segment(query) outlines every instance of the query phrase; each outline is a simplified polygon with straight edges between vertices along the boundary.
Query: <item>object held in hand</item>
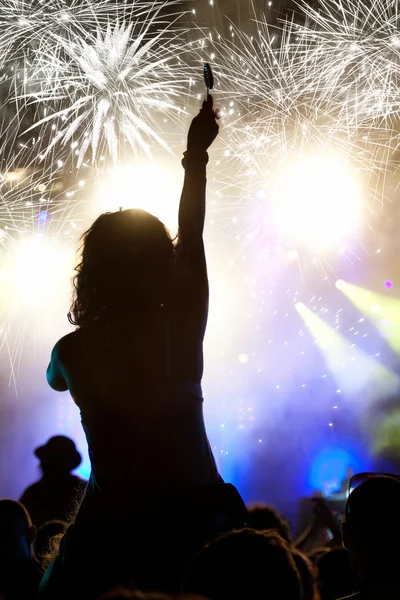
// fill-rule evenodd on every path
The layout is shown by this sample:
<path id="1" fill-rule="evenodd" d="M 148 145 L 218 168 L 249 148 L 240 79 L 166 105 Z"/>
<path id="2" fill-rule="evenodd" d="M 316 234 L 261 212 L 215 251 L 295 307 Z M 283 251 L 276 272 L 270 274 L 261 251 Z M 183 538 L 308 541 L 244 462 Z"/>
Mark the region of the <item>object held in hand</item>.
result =
<path id="1" fill-rule="evenodd" d="M 213 90 L 214 86 L 214 79 L 211 67 L 209 63 L 205 63 L 204 68 L 204 78 L 207 89 L 207 93 L 209 93 Z"/>
<path id="2" fill-rule="evenodd" d="M 209 96 L 214 87 L 214 79 L 211 67 L 209 63 L 205 63 L 204 68 L 204 78 L 207 89 L 207 96 Z M 222 116 L 222 111 L 218 108 L 214 110 L 215 116 L 215 117 L 218 121 Z"/>

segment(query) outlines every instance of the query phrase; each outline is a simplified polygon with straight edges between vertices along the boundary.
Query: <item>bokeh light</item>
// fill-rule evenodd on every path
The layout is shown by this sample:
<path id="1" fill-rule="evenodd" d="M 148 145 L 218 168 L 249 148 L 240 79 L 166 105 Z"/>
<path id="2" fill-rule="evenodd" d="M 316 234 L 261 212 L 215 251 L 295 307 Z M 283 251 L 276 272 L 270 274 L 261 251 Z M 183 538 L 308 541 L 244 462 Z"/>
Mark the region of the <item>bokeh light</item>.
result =
<path id="1" fill-rule="evenodd" d="M 112 169 L 98 182 L 98 191 L 100 207 L 96 203 L 96 212 L 118 211 L 120 207 L 124 209 L 133 208 L 143 209 L 155 215 L 167 226 L 173 236 L 177 233 L 178 210 L 183 178 L 183 173 L 180 165 L 175 162 L 170 165 L 165 160 L 161 162 L 138 162 L 128 165 L 123 165 Z"/>
<path id="2" fill-rule="evenodd" d="M 38 216 L 38 220 L 43 223 L 47 222 L 49 219 L 49 213 L 46 211 L 41 211 Z"/>
<path id="3" fill-rule="evenodd" d="M 356 473 L 360 467 L 360 462 L 357 456 L 353 453 L 344 448 L 334 446 L 321 449 L 315 458 L 311 467 L 310 474 L 310 485 L 313 490 L 321 490 L 327 495 L 340 490 L 342 480 L 345 478 L 348 467 L 353 467 Z"/>
<path id="4" fill-rule="evenodd" d="M 340 290 L 344 288 L 345 284 L 344 280 L 338 279 L 335 284 L 337 289 Z"/>
<path id="5" fill-rule="evenodd" d="M 362 214 L 361 205 L 361 184 L 356 173 L 349 168 L 344 158 L 332 153 L 325 155 L 314 155 L 304 156 L 290 163 L 285 163 L 272 190 L 273 207 L 278 226 L 285 232 L 288 237 L 317 251 L 338 247 L 351 237 L 355 236 L 360 227 Z"/>
<path id="6" fill-rule="evenodd" d="M 60 308 L 59 301 L 60 297 L 65 299 L 65 293 L 70 287 L 70 282 L 73 272 L 73 265 L 74 253 L 68 245 L 63 245 L 58 239 L 39 235 L 30 235 L 15 240 L 10 246 L 5 262 L 2 267 L 1 303 L 6 312 L 29 311 L 40 309 L 42 311 L 48 310 L 52 307 Z M 18 318 L 23 319 L 21 313 Z"/>

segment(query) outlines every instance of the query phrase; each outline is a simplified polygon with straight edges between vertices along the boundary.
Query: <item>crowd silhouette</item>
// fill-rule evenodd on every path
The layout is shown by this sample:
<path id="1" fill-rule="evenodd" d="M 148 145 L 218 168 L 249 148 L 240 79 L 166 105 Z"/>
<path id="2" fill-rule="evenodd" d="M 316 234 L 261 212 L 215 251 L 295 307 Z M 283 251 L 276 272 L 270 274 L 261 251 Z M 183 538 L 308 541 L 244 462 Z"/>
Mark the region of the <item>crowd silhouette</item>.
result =
<path id="1" fill-rule="evenodd" d="M 82 461 L 73 441 L 58 435 L 35 450 L 43 476 L 23 493 L 20 501 L 0 499 L 0 600 L 62 599 L 103 600 L 166 600 L 172 597 L 217 600 L 332 600 L 346 597 L 376 600 L 400 598 L 400 588 L 396 568 L 398 556 L 400 481 L 393 476 L 366 477 L 348 496 L 342 526 L 321 497 L 314 501 L 314 521 L 298 540 L 293 540 L 289 524 L 269 505 L 245 506 L 236 488 L 221 479 L 205 432 L 202 395 L 203 345 L 208 309 L 208 279 L 203 237 L 206 203 L 207 152 L 219 132 L 211 94 L 190 126 L 183 164 L 185 175 L 180 205 L 178 239 L 172 240 L 162 222 L 143 210 L 125 210 L 101 215 L 83 236 L 81 257 L 74 281 L 75 295 L 69 318 L 77 330 L 58 341 L 53 350 L 46 378 L 55 391 L 69 391 L 80 411 L 89 449 L 92 473 L 87 483 L 71 473 Z M 342 488 L 350 486 L 354 473 L 350 473 Z"/>

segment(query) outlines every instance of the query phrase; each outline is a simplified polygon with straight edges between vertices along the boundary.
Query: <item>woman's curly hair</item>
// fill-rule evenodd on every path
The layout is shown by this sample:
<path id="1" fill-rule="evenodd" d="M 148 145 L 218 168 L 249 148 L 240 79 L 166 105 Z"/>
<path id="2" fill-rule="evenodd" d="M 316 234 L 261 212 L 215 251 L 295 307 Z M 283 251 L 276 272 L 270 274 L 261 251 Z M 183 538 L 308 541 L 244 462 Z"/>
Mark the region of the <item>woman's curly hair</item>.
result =
<path id="1" fill-rule="evenodd" d="M 71 323 L 80 327 L 88 325 L 97 320 L 111 321 L 127 314 L 148 313 L 158 308 L 166 302 L 175 251 L 174 243 L 162 222 L 148 212 L 137 209 L 129 209 L 111 213 L 103 213 L 82 236 L 81 260 L 75 268 L 76 274 L 73 279 L 74 295 L 69 317 Z"/>

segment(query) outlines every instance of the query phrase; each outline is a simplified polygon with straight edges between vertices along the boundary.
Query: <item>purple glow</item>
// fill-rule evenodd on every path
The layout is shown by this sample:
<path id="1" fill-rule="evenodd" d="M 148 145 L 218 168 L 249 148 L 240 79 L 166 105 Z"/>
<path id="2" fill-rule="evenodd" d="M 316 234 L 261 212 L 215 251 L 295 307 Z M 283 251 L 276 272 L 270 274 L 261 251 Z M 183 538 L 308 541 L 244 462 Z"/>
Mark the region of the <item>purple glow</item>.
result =
<path id="1" fill-rule="evenodd" d="M 389 280 L 388 279 L 385 283 L 385 287 L 388 289 L 392 289 L 393 285 L 393 282 Z"/>

